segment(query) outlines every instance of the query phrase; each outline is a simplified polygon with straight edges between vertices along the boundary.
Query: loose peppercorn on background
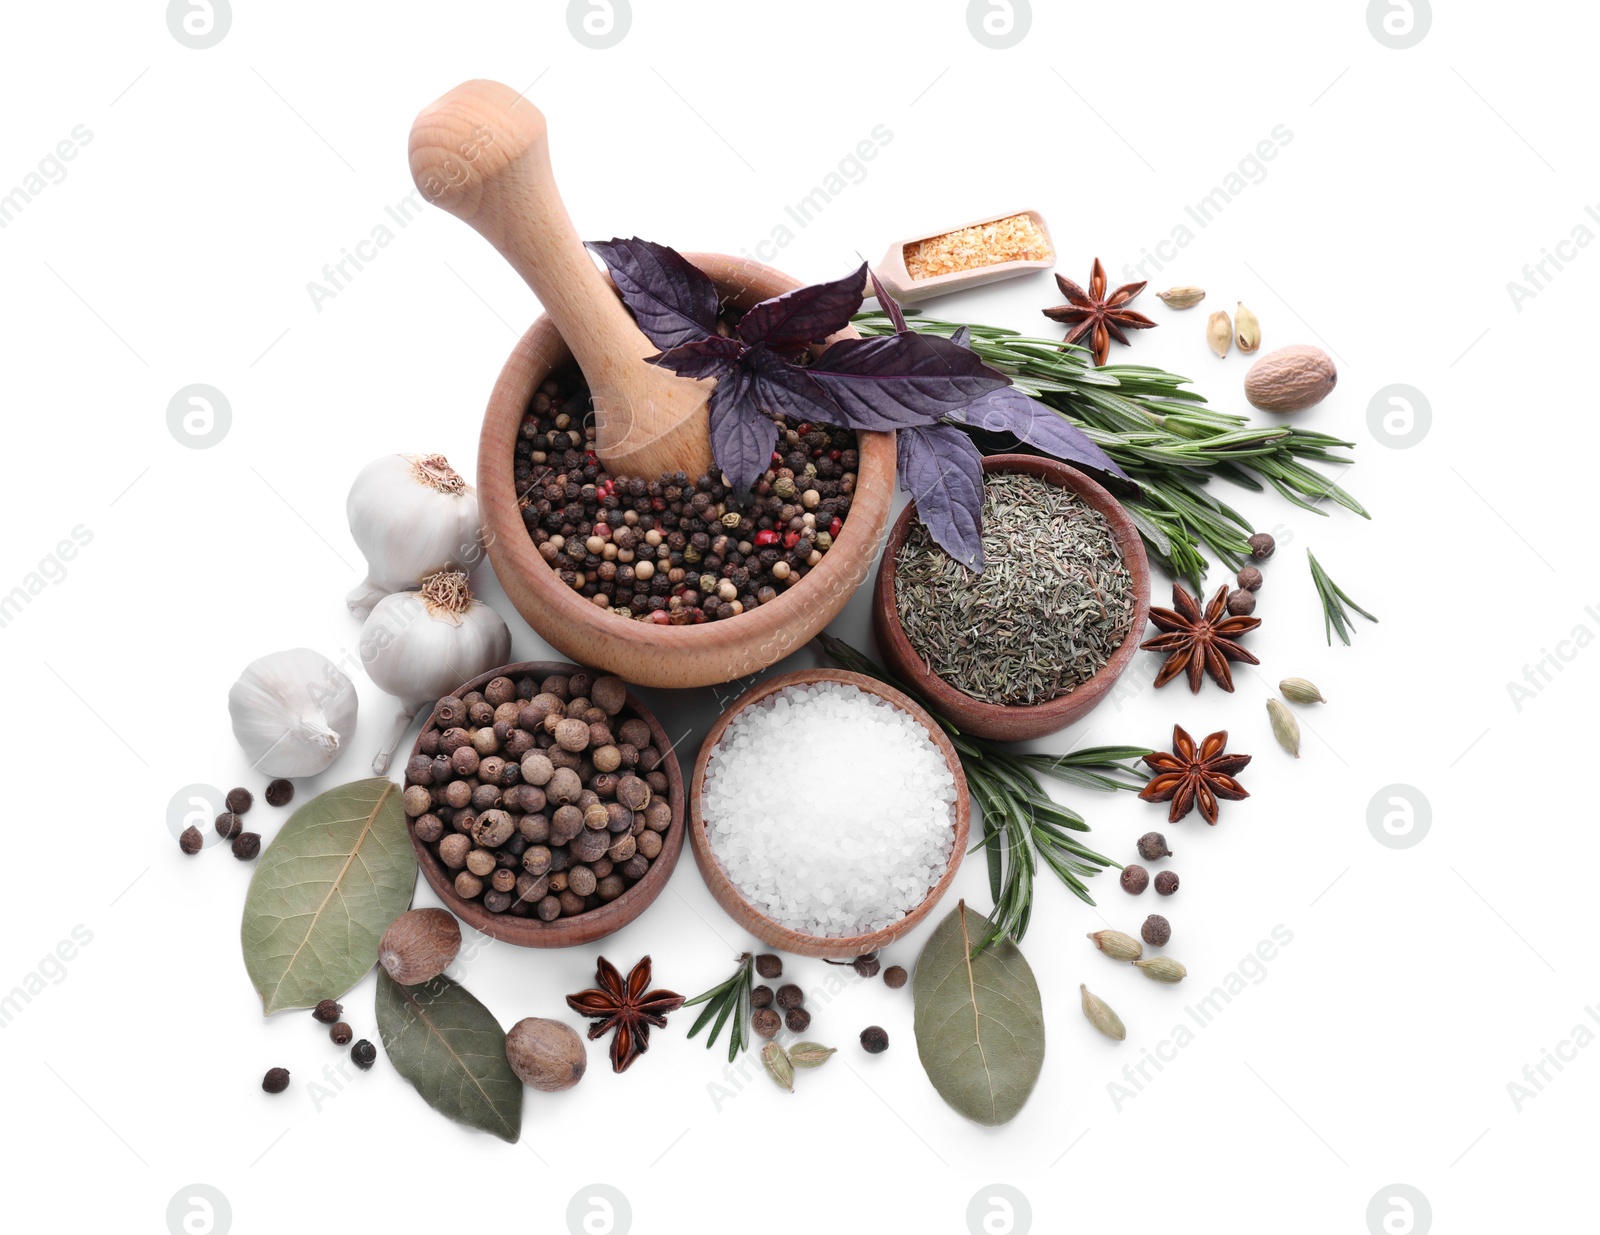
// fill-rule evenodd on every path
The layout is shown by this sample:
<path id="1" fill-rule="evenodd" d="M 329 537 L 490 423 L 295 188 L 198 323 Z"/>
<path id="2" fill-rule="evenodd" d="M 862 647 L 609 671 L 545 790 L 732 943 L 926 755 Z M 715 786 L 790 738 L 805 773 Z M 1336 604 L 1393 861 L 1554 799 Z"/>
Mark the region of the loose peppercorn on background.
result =
<path id="1" fill-rule="evenodd" d="M 1600 443 L 1590 395 L 1600 160 L 1588 129 L 1593 9 L 1391 0 L 1240 7 L 820 0 L 802 7 L 625 0 L 417 3 L 99 2 L 8 6 L 0 20 L 0 354 L 8 459 L 0 550 L 0 673 L 13 840 L 0 946 L 0 1087 L 8 1096 L 6 1225 L 20 1231 L 274 1232 L 387 1226 L 609 1233 L 695 1231 L 725 1212 L 831 1230 L 1427 1232 L 1565 1229 L 1580 1208 L 1600 1066 L 1585 883 L 1600 844 L 1568 771 L 1592 733 L 1600 648 L 1589 470 Z M 1182 887 L 1128 896 L 1113 869 L 1091 880 L 1092 909 L 1043 872 L 1024 949 L 1042 988 L 1048 1048 L 1037 1091 L 1008 1127 L 980 1130 L 945 1107 L 918 1064 L 909 984 L 788 957 L 780 980 L 804 991 L 805 1037 L 839 1051 L 782 1092 L 750 1051 L 732 1068 L 676 1011 L 623 1076 L 591 1042 L 587 1075 L 570 1091 L 528 1094 L 520 1144 L 463 1129 L 426 1107 L 378 1048 L 364 1071 L 351 1048 L 376 1041 L 374 975 L 340 998 L 348 1046 L 304 1010 L 263 1017 L 240 958 L 239 916 L 252 869 L 211 826 L 230 787 L 254 793 L 239 830 L 269 845 L 294 808 L 366 771 L 393 703 L 365 679 L 344 595 L 366 573 L 345 525 L 344 497 L 358 469 L 385 452 L 440 452 L 471 476 L 481 415 L 501 364 L 540 307 L 498 254 L 413 189 L 405 138 L 419 108 L 476 76 L 508 81 L 548 116 L 556 174 L 580 233 L 752 256 L 810 283 L 837 277 L 890 243 L 1029 208 L 1048 219 L 1061 273 L 1080 281 L 1100 257 L 1112 286 L 1148 281 L 1134 307 L 1156 320 L 1109 359 L 1186 373 L 1217 408 L 1278 425 L 1242 397 L 1251 357 L 1209 350 L 1207 316 L 1248 305 L 1270 350 L 1311 343 L 1338 365 L 1337 387 L 1291 422 L 1350 439 L 1356 464 L 1338 475 L 1374 518 L 1213 486 L 1274 541 L 1235 692 L 1152 684 L 1162 657 L 1146 652 L 1093 715 L 1033 750 L 1124 742 L 1169 751 L 1175 723 L 1254 757 L 1214 828 L 1125 794 L 1051 789 L 1092 824 L 1088 844 Z M 565 998 L 593 984 L 598 956 L 686 996 L 711 988 L 751 949 L 685 860 L 647 914 L 599 945 L 541 954 L 466 936 L 451 971 L 508 1026 L 530 1015 L 585 1028 Z M 357 733 L 342 759 L 274 807 L 229 733 L 226 690 L 253 657 L 304 645 L 346 667 L 361 694 Z M 1056 283 L 1044 272 L 921 304 L 926 313 L 1058 338 Z M 646 697 L 685 760 L 746 682 Z M 1152 982 L 1084 937 L 1140 928 L 1159 909 L 1184 981 Z M 1305 551 L 1379 620 L 1327 645 Z M 1274 742 L 1264 703 L 1289 676 L 1314 681 L 1328 703 L 1292 706 L 1303 734 L 1298 760 Z M 476 586 L 513 624 L 513 660 L 549 656 L 485 570 Z M 972 855 L 944 905 L 990 906 L 982 855 Z M 827 766 L 786 768 L 797 826 Z M 1127 1026 L 1119 1043 L 1084 1019 L 1082 983 Z M 880 959 L 910 971 L 943 910 Z M 865 590 L 832 630 L 870 648 Z M 1192 284 L 1206 300 L 1179 312 L 1154 293 Z M 1139 860 L 1136 840 L 1155 829 L 1172 855 Z M 179 848 L 199 799 L 202 849 Z"/>

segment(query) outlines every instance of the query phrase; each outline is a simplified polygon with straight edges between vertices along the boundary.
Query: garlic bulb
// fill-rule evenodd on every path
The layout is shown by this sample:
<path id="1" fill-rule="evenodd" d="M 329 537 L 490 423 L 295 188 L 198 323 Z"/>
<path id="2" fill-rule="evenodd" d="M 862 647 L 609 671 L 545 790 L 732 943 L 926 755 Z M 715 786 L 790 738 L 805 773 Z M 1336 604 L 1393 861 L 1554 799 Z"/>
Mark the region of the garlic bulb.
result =
<path id="1" fill-rule="evenodd" d="M 482 557 L 478 503 L 475 491 L 449 464 L 443 455 L 412 456 L 393 454 L 373 461 L 358 474 L 347 498 L 347 514 L 352 536 L 368 562 L 368 579 L 346 596 L 349 609 L 363 619 L 383 596 L 420 585 L 429 576 L 447 570 L 471 571 Z"/>
<path id="2" fill-rule="evenodd" d="M 419 592 L 395 592 L 378 602 L 362 629 L 360 654 L 371 678 L 382 690 L 401 699 L 401 707 L 372 766 L 375 773 L 385 773 L 394 750 L 418 713 L 468 681 L 508 661 L 511 635 L 504 620 L 490 607 L 472 598 L 465 573 L 444 571 L 426 580 Z"/>
<path id="3" fill-rule="evenodd" d="M 229 692 L 229 707 L 234 734 L 257 771 L 269 777 L 302 777 L 317 774 L 330 765 L 356 727 L 358 700 L 352 681 L 332 662 L 313 649 L 297 648 L 266 655 L 247 666 Z"/>

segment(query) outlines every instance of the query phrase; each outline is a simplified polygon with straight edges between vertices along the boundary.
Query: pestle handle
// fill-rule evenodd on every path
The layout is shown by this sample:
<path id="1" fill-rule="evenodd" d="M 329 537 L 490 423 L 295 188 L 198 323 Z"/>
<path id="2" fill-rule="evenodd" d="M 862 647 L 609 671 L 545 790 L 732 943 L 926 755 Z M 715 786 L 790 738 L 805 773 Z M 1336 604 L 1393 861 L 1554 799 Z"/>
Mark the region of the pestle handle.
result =
<path id="1" fill-rule="evenodd" d="M 536 107 L 505 84 L 483 80 L 464 83 L 424 109 L 413 122 L 408 149 L 413 179 L 427 200 L 464 220 L 493 245 L 531 287 L 572 351 L 589 384 L 596 411 L 596 451 L 612 474 L 653 478 L 665 471 L 683 470 L 694 476 L 712 471 L 707 400 L 712 383 L 687 380 L 643 361 L 660 350 L 643 335 L 580 240 L 562 201 L 551 170 L 546 119 Z"/>

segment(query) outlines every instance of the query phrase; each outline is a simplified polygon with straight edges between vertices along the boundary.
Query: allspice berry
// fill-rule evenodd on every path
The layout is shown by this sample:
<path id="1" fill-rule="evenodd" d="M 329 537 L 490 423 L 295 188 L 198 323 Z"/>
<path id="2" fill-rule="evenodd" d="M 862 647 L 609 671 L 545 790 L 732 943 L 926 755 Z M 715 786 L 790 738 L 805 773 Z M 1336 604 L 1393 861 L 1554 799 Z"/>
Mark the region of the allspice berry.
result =
<path id="1" fill-rule="evenodd" d="M 261 839 L 258 834 L 251 832 L 242 832 L 232 840 L 232 852 L 234 857 L 242 861 L 252 861 L 258 856 L 261 848 Z"/>
<path id="2" fill-rule="evenodd" d="M 876 1054 L 881 1053 L 888 1048 L 888 1036 L 885 1030 L 878 1026 L 870 1026 L 861 1032 L 860 1041 L 863 1048 L 867 1053 Z"/>
<path id="3" fill-rule="evenodd" d="M 1245 566 L 1237 572 L 1236 580 L 1239 588 L 1248 590 L 1252 592 L 1259 590 L 1263 582 L 1262 572 L 1254 566 Z"/>
<path id="4" fill-rule="evenodd" d="M 312 1015 L 317 1021 L 331 1025 L 339 1020 L 342 1012 L 342 1007 L 338 1002 L 332 999 L 324 999 L 317 1004 L 313 1010 Z"/>
<path id="5" fill-rule="evenodd" d="M 909 977 L 908 973 L 903 967 L 897 965 L 889 967 L 883 971 L 883 979 L 886 985 L 892 989 L 899 989 L 905 986 Z"/>
<path id="6" fill-rule="evenodd" d="M 1173 871 L 1162 871 L 1155 877 L 1155 889 L 1161 896 L 1170 896 L 1178 890 L 1179 884 L 1179 877 Z"/>
<path id="7" fill-rule="evenodd" d="M 810 1025 L 811 1015 L 802 1007 L 796 1007 L 788 1009 L 784 1016 L 785 1025 L 791 1032 L 801 1033 Z"/>
<path id="8" fill-rule="evenodd" d="M 248 812 L 253 804 L 253 796 L 247 788 L 237 787 L 228 792 L 225 798 L 226 809 L 234 814 L 241 815 Z"/>
<path id="9" fill-rule="evenodd" d="M 1241 588 L 1230 592 L 1227 599 L 1226 606 L 1229 613 L 1236 616 L 1247 616 L 1253 613 L 1256 607 L 1257 601 L 1255 592 Z"/>
<path id="10" fill-rule="evenodd" d="M 779 977 L 782 973 L 782 960 L 777 954 L 761 954 L 756 957 L 755 964 L 756 971 L 764 978 L 770 979 Z"/>
<path id="11" fill-rule="evenodd" d="M 288 1087 L 290 1080 L 290 1074 L 288 1070 L 280 1067 L 273 1067 L 265 1073 L 262 1083 L 262 1089 L 269 1094 L 276 1094 L 284 1092 Z"/>
<path id="12" fill-rule="evenodd" d="M 1152 831 L 1141 836 L 1136 844 L 1140 857 L 1148 861 L 1155 861 L 1172 855 L 1164 837 L 1161 833 Z"/>
<path id="13" fill-rule="evenodd" d="M 379 962 L 392 979 L 403 986 L 414 986 L 438 976 L 455 958 L 461 947 L 460 927 L 454 915 L 440 908 L 426 908 L 408 911 L 394 920 L 380 939 Z"/>
<path id="14" fill-rule="evenodd" d="M 586 1071 L 587 1055 L 583 1040 L 571 1027 L 560 1021 L 529 1016 L 516 1023 L 506 1035 L 506 1057 L 512 1069 L 525 1084 L 543 1092 L 558 1092 L 575 1086 Z"/>
<path id="15" fill-rule="evenodd" d="M 1129 864 L 1122 872 L 1120 879 L 1122 889 L 1131 895 L 1139 895 L 1146 889 L 1150 880 L 1148 871 L 1143 867 L 1136 864 Z"/>
<path id="16" fill-rule="evenodd" d="M 750 999 L 752 1008 L 757 1009 L 770 1008 L 774 999 L 774 992 L 770 986 L 762 984 L 752 987 Z"/>
<path id="17" fill-rule="evenodd" d="M 293 799 L 295 790 L 294 783 L 286 778 L 278 778 L 270 782 L 265 792 L 265 798 L 270 806 L 279 807 L 286 805 Z"/>
<path id="18" fill-rule="evenodd" d="M 769 1007 L 754 1010 L 751 1015 L 751 1029 L 763 1038 L 773 1038 L 782 1026 L 782 1020 L 777 1011 Z"/>
<path id="19" fill-rule="evenodd" d="M 1141 928 L 1141 936 L 1146 943 L 1154 947 L 1164 946 L 1170 939 L 1171 933 L 1170 922 L 1162 915 L 1153 914 L 1148 916 Z"/>
<path id="20" fill-rule="evenodd" d="M 192 856 L 200 851 L 204 843 L 204 839 L 198 828 L 189 825 L 181 834 L 179 840 L 180 849 L 184 854 Z"/>
<path id="21" fill-rule="evenodd" d="M 243 830 L 243 822 L 237 814 L 231 811 L 225 811 L 217 816 L 214 822 L 215 830 L 220 837 L 231 840 L 240 834 Z"/>
<path id="22" fill-rule="evenodd" d="M 869 979 L 876 976 L 880 969 L 880 962 L 875 952 L 854 958 L 852 966 L 858 976 Z"/>
<path id="23" fill-rule="evenodd" d="M 776 993 L 776 1003 L 778 1007 L 785 1010 L 797 1007 L 803 1003 L 804 997 L 803 990 L 796 984 L 790 983 L 779 987 Z"/>
<path id="24" fill-rule="evenodd" d="M 346 1022 L 341 1021 L 330 1027 L 330 1037 L 335 1045 L 343 1046 L 349 1044 L 353 1037 L 352 1027 Z"/>
<path id="25" fill-rule="evenodd" d="M 375 1046 L 369 1041 L 364 1039 L 355 1043 L 350 1052 L 352 1061 L 364 1071 L 370 1069 L 375 1061 L 377 1053 Z"/>
<path id="26" fill-rule="evenodd" d="M 1270 534 L 1262 533 L 1256 533 L 1246 539 L 1253 558 L 1259 561 L 1269 559 L 1275 552 L 1275 540 Z"/>

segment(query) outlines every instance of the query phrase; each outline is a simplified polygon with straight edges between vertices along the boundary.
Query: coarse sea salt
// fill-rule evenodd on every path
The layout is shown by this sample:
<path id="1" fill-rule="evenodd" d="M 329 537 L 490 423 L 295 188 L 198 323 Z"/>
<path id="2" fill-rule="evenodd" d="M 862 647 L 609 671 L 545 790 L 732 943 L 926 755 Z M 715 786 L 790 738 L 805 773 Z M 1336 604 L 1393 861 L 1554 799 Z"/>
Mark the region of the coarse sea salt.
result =
<path id="1" fill-rule="evenodd" d="M 922 724 L 895 705 L 846 683 L 823 682 L 787 688 L 745 710 L 729 725 L 708 762 L 700 805 L 710 844 L 728 878 L 753 907 L 788 928 L 810 935 L 834 937 L 871 933 L 894 923 L 922 902 L 947 869 L 954 841 L 955 782 L 950 767 Z"/>

